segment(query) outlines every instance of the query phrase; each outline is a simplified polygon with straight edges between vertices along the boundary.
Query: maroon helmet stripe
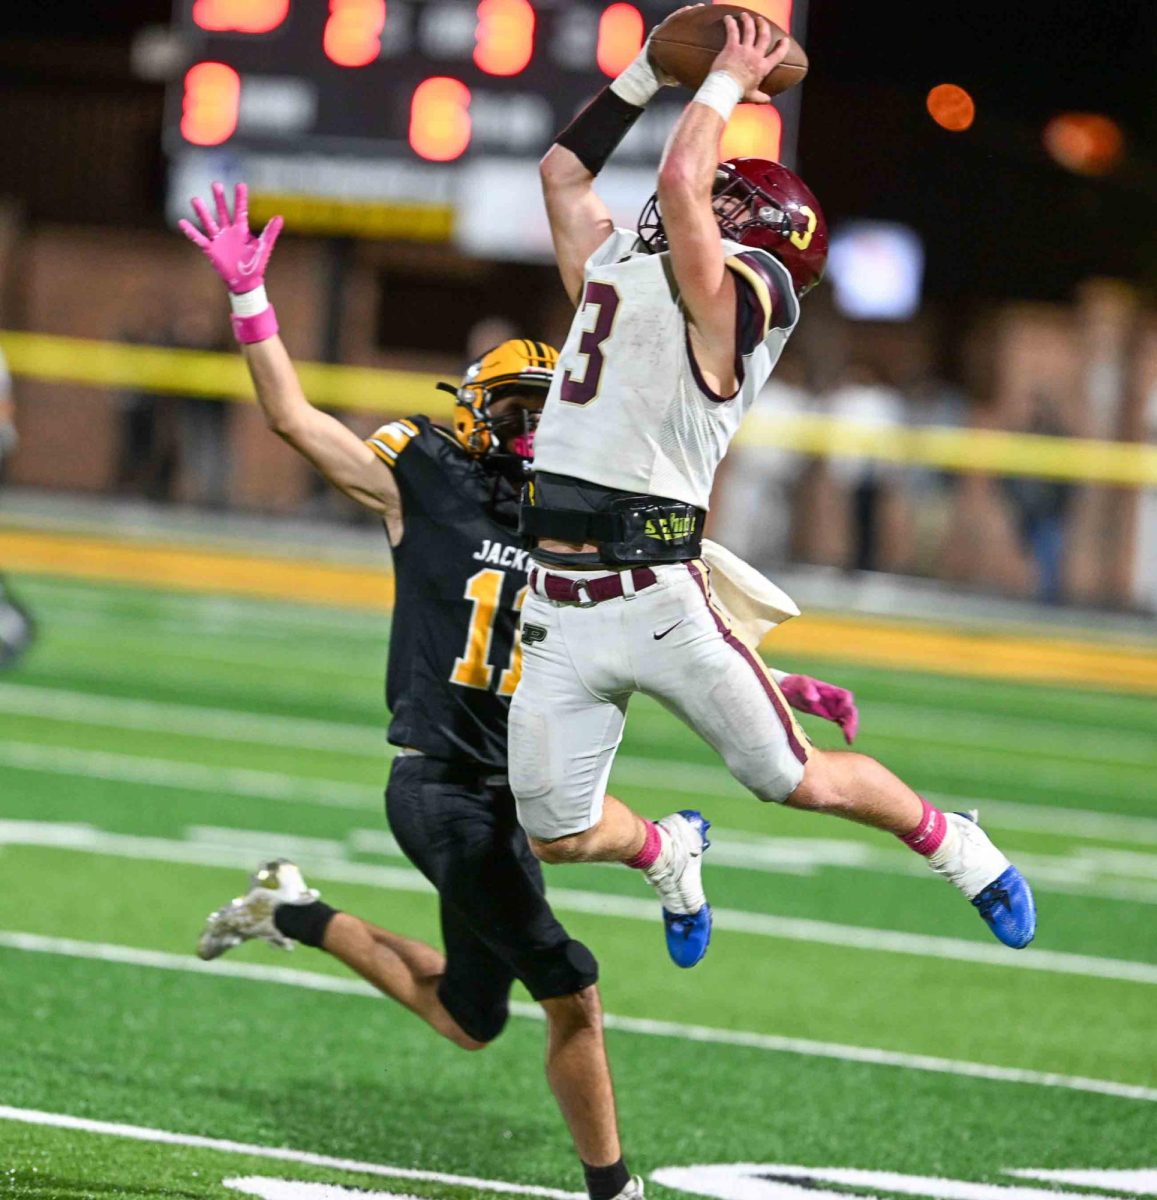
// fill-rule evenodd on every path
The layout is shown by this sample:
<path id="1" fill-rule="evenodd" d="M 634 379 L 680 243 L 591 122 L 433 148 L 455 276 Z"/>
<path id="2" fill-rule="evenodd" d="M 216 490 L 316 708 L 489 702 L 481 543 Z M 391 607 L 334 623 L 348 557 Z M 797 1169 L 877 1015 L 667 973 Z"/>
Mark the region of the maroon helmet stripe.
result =
<path id="1" fill-rule="evenodd" d="M 687 566 L 699 587 L 718 630 L 728 644 L 741 655 L 752 669 L 785 730 L 792 753 L 801 764 L 807 763 L 807 751 L 799 739 L 792 719 L 778 691 L 770 681 L 763 666 L 748 646 L 735 636 L 722 619 L 711 603 L 709 590 L 702 573 L 694 562 L 688 562 Z"/>

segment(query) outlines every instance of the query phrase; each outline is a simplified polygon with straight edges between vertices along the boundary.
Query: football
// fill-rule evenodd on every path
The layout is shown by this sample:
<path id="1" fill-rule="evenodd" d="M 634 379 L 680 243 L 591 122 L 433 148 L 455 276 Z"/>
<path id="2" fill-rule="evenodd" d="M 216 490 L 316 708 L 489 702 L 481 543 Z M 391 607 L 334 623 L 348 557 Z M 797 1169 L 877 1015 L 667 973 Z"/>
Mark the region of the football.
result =
<path id="1" fill-rule="evenodd" d="M 655 28 L 650 40 L 650 52 L 656 64 L 682 84 L 693 89 L 698 88 L 709 73 L 713 62 L 726 42 L 725 17 L 752 11 L 738 5 L 712 5 L 706 4 L 673 14 Z M 752 14 L 771 25 L 776 38 L 789 37 L 790 45 L 787 58 L 762 81 L 761 90 L 772 97 L 801 82 L 808 70 L 808 59 L 802 47 L 778 26 L 758 14 Z"/>

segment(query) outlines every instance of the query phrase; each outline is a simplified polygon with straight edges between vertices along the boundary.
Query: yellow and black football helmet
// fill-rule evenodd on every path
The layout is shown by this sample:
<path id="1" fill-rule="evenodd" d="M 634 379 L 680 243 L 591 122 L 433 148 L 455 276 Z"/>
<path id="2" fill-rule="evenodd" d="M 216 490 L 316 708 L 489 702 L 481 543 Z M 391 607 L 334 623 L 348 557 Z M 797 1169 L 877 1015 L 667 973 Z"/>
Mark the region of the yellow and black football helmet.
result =
<path id="1" fill-rule="evenodd" d="M 440 388 L 455 395 L 456 401 L 453 426 L 456 439 L 471 456 L 480 458 L 508 453 L 529 461 L 533 454 L 533 440 L 539 414 L 523 409 L 505 416 L 497 423 L 490 413 L 491 403 L 514 391 L 540 391 L 545 395 L 551 384 L 559 356 L 556 349 L 544 343 L 528 339 L 510 339 L 489 350 L 468 367 L 460 385 L 439 384 Z M 509 449 L 503 446 L 503 440 L 509 440 Z"/>

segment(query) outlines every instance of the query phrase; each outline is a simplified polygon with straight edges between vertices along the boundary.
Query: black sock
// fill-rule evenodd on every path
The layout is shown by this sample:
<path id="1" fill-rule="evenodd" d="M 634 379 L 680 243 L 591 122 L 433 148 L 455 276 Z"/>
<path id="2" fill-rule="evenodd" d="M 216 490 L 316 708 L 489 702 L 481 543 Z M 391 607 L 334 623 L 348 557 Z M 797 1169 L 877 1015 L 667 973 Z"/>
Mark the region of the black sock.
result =
<path id="1" fill-rule="evenodd" d="M 304 905 L 282 904 L 275 910 L 273 918 L 275 927 L 285 936 L 312 947 L 320 948 L 328 925 L 338 911 L 322 901 L 318 900 Z"/>
<path id="2" fill-rule="evenodd" d="M 630 1175 L 621 1157 L 617 1162 L 607 1166 L 592 1166 L 582 1163 L 588 1192 L 591 1200 L 611 1200 L 620 1194 L 630 1181 Z"/>

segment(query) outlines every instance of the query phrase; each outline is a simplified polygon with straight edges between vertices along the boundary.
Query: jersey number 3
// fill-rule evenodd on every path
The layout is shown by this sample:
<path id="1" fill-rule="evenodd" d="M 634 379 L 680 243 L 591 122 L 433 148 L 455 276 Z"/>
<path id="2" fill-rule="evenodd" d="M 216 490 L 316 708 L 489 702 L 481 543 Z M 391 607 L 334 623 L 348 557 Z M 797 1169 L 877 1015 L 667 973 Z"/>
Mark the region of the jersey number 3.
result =
<path id="1" fill-rule="evenodd" d="M 465 597 L 474 604 L 464 654 L 455 660 L 450 682 L 461 686 L 488 691 L 495 671 L 488 661 L 502 590 L 506 577 L 505 572 L 484 568 L 467 581 Z M 507 667 L 502 671 L 496 693 L 501 696 L 513 696 L 520 678 L 522 666 L 521 646 L 516 632 Z M 516 612 L 521 610 L 527 591 L 525 587 L 518 592 L 514 605 Z"/>
<path id="2" fill-rule="evenodd" d="M 577 405 L 586 405 L 596 398 L 599 391 L 605 358 L 603 346 L 612 334 L 615 319 L 620 303 L 620 296 L 614 286 L 604 282 L 590 281 L 584 291 L 581 313 L 584 324 L 584 330 L 576 351 L 583 361 L 581 369 L 577 374 L 573 368 L 568 368 L 564 375 L 560 393 L 560 400 Z"/>

